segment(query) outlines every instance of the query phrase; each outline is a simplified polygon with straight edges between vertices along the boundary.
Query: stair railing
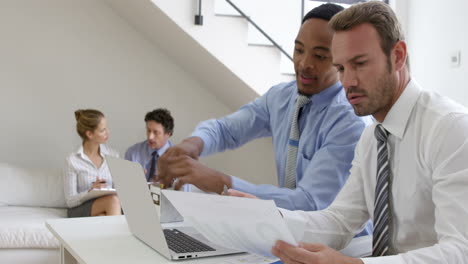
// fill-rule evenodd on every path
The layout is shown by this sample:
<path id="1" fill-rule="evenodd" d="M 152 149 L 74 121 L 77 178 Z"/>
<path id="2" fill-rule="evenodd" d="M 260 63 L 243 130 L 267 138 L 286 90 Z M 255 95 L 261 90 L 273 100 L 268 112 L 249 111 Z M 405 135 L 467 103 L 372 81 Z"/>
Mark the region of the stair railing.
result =
<path id="1" fill-rule="evenodd" d="M 266 38 L 277 48 L 279 49 L 281 53 L 287 57 L 291 62 L 293 59 L 289 53 L 288 53 L 274 40 L 256 23 L 247 15 L 235 4 L 230 0 L 225 0 L 228 4 L 232 6 L 236 11 L 250 23 Z M 195 25 L 203 25 L 203 17 L 201 13 L 202 0 L 198 0 L 198 14 L 195 15 Z M 358 2 L 364 2 L 369 0 L 334 0 L 335 3 L 352 4 Z M 300 19 L 304 18 L 305 10 L 305 0 L 301 0 L 301 15 Z M 390 0 L 380 0 L 388 4 Z"/>
<path id="2" fill-rule="evenodd" d="M 229 0 L 225 0 L 228 4 L 232 6 L 236 11 L 250 23 L 265 37 L 277 48 L 290 60 L 293 61 L 292 57 L 283 49 L 281 45 L 280 45 L 274 40 L 261 28 L 248 16 L 236 5 L 231 1 Z M 195 16 L 195 24 L 198 25 L 202 25 L 203 23 L 203 17 L 201 13 L 201 10 L 202 0 L 198 0 L 198 12 Z"/>
<path id="3" fill-rule="evenodd" d="M 224 0 L 229 4 L 243 17 L 250 23 L 265 37 L 277 48 L 279 49 L 281 53 L 282 53 L 288 58 L 292 61 L 293 61 L 293 58 L 283 49 L 281 45 L 280 45 L 274 40 L 259 26 L 248 16 L 237 6 L 231 1 L 229 0 Z"/>

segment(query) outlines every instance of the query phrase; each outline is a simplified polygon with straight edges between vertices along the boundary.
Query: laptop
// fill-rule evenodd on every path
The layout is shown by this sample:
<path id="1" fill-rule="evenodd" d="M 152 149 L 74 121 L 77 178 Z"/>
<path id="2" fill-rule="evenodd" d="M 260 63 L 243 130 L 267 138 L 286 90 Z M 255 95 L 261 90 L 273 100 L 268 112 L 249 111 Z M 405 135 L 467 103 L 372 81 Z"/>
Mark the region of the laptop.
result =
<path id="1" fill-rule="evenodd" d="M 106 160 L 114 182 L 129 228 L 133 235 L 168 259 L 173 260 L 178 260 L 241 253 L 240 251 L 226 248 L 216 245 L 210 242 L 192 227 L 186 225 L 182 222 L 176 224 L 170 223 L 161 224 L 160 217 L 157 207 L 154 203 L 144 175 L 144 171 L 140 164 L 117 158 L 106 156 Z"/>

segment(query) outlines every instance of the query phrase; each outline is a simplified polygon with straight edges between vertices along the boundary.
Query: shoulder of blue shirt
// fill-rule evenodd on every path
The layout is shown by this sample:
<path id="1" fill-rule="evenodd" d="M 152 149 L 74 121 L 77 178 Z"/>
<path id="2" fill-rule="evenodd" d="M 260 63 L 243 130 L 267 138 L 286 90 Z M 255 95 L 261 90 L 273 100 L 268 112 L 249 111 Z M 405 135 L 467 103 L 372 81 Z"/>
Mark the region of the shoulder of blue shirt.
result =
<path id="1" fill-rule="evenodd" d="M 140 151 L 142 147 L 144 147 L 146 143 L 147 145 L 147 140 L 143 140 L 143 141 L 136 143 L 131 146 L 127 149 L 125 153 L 125 157 L 132 154 L 137 151 Z"/>

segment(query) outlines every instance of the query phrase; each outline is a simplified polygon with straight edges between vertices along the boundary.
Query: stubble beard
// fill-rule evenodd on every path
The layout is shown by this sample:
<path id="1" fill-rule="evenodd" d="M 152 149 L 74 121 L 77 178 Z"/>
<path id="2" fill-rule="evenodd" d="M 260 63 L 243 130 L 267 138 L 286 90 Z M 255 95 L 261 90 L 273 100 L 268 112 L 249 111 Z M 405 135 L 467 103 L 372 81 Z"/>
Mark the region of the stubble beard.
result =
<path id="1" fill-rule="evenodd" d="M 388 112 L 392 105 L 392 101 L 394 97 L 396 84 L 396 80 L 392 77 L 390 73 L 384 72 L 380 78 L 379 77 L 377 81 L 374 88 L 370 89 L 370 90 L 375 92 L 369 94 L 369 92 L 361 89 L 359 87 L 353 88 L 348 90 L 348 93 L 354 92 L 361 93 L 367 96 L 368 101 L 364 103 L 356 104 L 352 105 L 355 113 L 358 116 L 363 116 L 372 115 L 376 113 L 384 112 Z"/>

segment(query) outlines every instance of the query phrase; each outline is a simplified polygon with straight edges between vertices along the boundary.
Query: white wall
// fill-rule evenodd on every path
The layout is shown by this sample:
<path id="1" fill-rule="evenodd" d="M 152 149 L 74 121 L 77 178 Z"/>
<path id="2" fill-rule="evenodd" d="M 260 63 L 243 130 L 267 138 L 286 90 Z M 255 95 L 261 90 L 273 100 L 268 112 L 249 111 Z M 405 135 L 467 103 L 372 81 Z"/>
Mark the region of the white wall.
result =
<path id="1" fill-rule="evenodd" d="M 248 37 L 248 22 L 244 18 L 238 17 L 223 17 L 215 16 L 215 0 L 204 0 L 202 5 L 204 22 L 203 26 L 194 25 L 194 11 L 197 1 L 187 1 L 185 6 L 176 1 L 158 0 L 151 0 L 155 5 L 165 13 L 181 28 L 186 32 L 202 46 L 217 58 L 228 68 L 248 85 L 248 86 L 258 94 L 263 94 L 271 87 L 281 82 L 288 82 L 294 80 L 294 75 L 289 75 L 281 74 L 280 69 L 281 54 L 279 50 L 274 47 L 256 46 L 249 46 L 247 41 Z M 193 8 L 186 8 L 192 3 Z"/>
<path id="2" fill-rule="evenodd" d="M 464 0 L 436 1 L 418 0 L 410 0 L 408 4 L 407 20 L 408 38 L 412 75 L 424 89 L 430 90 L 434 90 L 441 94 L 448 96 L 468 107 L 468 87 L 467 83 L 468 69 L 468 36 L 466 26 L 468 22 L 467 9 L 468 11 L 468 1 Z M 457 69 L 450 66 L 450 57 L 451 53 L 458 50 L 461 51 L 461 64 Z"/>
<path id="3" fill-rule="evenodd" d="M 100 1 L 88 0 L 81 1 L 63 0 L 17 0 L 0 2 L 0 119 L 1 123 L 0 138 L 0 162 L 7 162 L 28 167 L 62 167 L 65 156 L 81 143 L 75 131 L 74 110 L 87 107 L 100 109 L 107 115 L 111 132 L 110 145 L 123 153 L 128 146 L 144 138 L 144 113 L 157 107 L 165 107 L 171 110 L 175 119 L 175 134 L 172 141 L 177 142 L 188 135 L 199 121 L 213 117 L 221 116 L 232 111 L 214 97 L 199 81 L 184 70 Z M 270 140 L 263 140 L 238 151 L 216 156 L 205 161 L 208 165 L 236 175 L 242 175 L 255 182 L 276 182 Z"/>

